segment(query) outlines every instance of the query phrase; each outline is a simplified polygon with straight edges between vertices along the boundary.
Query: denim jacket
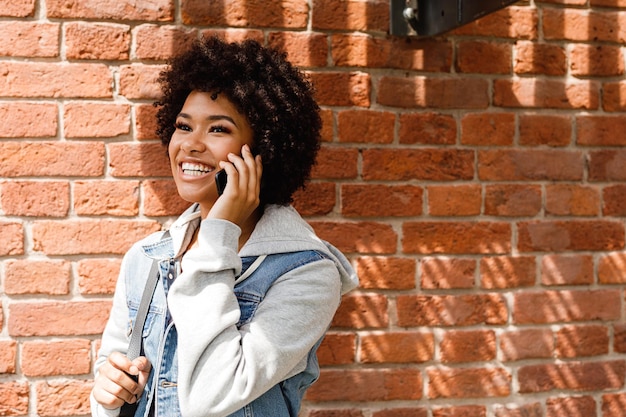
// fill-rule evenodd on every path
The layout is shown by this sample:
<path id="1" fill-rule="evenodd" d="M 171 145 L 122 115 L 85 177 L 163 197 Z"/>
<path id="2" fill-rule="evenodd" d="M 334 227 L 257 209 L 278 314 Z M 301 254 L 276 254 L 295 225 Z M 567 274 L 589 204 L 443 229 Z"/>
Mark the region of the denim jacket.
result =
<path id="1" fill-rule="evenodd" d="M 153 366 L 135 416 L 148 417 L 152 405 L 155 416 L 265 416 L 270 417 L 297 416 L 305 390 L 318 378 L 319 370 L 315 353 L 338 305 L 340 295 L 356 285 L 356 276 L 345 258 L 336 249 L 314 237 L 310 229 L 290 207 L 268 209 L 235 261 L 232 252 L 234 244 L 228 236 L 236 225 L 203 220 L 200 232 L 200 246 L 207 245 L 195 254 L 192 249 L 184 256 L 178 256 L 181 237 L 160 240 L 154 235 L 136 245 L 125 258 L 110 320 L 105 331 L 96 369 L 111 351 L 125 351 L 143 291 L 137 277 L 147 275 L 153 259 L 158 259 L 162 285 L 157 285 L 143 330 L 143 352 Z M 92 399 L 92 415 L 97 416 L 115 416 L 119 410 L 105 410 Z M 206 345 L 195 346 L 197 331 L 200 344 L 206 331 L 211 334 Z M 205 261 L 207 254 L 227 250 L 215 260 Z M 188 237 L 187 221 L 182 222 Z M 200 301 L 196 292 L 206 296 Z M 233 297 L 237 311 L 231 307 Z M 204 285 L 212 290 L 205 293 Z"/>

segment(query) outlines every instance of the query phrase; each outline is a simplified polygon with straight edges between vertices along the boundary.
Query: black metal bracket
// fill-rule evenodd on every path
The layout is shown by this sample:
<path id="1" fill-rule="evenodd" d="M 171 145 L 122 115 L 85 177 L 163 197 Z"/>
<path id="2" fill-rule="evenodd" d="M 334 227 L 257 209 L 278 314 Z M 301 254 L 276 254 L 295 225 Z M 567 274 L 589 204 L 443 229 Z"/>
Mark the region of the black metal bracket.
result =
<path id="1" fill-rule="evenodd" d="M 485 15 L 496 11 L 513 3 L 518 0 L 390 0 L 390 34 L 397 36 L 432 36 L 446 32 L 468 23 Z"/>

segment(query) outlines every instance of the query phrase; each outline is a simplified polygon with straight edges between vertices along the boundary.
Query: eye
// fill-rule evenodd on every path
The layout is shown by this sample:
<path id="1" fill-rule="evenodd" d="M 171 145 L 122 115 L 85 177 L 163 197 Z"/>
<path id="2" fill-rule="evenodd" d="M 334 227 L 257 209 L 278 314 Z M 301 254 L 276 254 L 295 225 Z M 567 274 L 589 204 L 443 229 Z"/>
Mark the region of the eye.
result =
<path id="1" fill-rule="evenodd" d="M 177 130 L 190 131 L 192 130 L 189 125 L 186 124 L 182 122 L 176 122 L 175 125 L 175 127 Z"/>
<path id="2" fill-rule="evenodd" d="M 209 132 L 214 133 L 230 133 L 231 131 L 230 129 L 223 125 L 212 125 L 209 130 Z"/>

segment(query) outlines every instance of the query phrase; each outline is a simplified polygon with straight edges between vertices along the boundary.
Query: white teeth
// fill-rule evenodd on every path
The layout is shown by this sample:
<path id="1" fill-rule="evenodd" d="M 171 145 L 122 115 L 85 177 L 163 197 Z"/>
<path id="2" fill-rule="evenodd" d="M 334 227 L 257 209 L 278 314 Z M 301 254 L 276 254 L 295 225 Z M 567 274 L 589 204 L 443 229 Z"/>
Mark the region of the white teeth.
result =
<path id="1" fill-rule="evenodd" d="M 208 167 L 209 166 L 203 165 L 183 162 L 181 165 L 181 168 L 184 173 L 190 175 L 196 175 L 198 176 L 203 175 L 212 171 L 213 171 L 213 169 Z"/>

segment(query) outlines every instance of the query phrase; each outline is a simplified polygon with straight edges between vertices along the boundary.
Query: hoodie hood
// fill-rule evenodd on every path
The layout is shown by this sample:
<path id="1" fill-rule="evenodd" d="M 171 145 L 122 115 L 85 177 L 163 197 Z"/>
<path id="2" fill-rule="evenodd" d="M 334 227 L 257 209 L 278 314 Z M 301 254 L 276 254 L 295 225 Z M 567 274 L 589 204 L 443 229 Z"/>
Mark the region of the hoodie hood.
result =
<path id="1" fill-rule="evenodd" d="M 263 214 L 250 237 L 239 253 L 240 256 L 257 256 L 307 250 L 316 250 L 326 254 L 334 261 L 341 278 L 342 288 L 342 295 L 358 286 L 358 277 L 348 259 L 333 245 L 317 237 L 311 226 L 305 222 L 296 210 L 291 206 L 267 205 Z"/>

